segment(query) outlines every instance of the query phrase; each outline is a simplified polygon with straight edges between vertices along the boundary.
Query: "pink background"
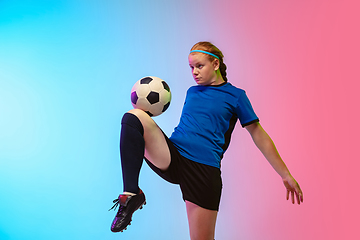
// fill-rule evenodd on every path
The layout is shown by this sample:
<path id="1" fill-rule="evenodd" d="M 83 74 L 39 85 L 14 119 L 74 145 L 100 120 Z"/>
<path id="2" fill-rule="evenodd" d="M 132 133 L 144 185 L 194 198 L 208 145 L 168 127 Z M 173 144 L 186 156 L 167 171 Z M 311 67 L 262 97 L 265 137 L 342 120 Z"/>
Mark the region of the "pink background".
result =
<path id="1" fill-rule="evenodd" d="M 226 28 L 222 42 L 229 69 L 229 79 L 236 79 L 236 85 L 245 88 L 260 119 L 261 124 L 273 139 L 280 153 L 293 175 L 299 182 L 304 193 L 304 204 L 300 206 L 292 206 L 289 202 L 285 202 L 285 193 L 280 179 L 264 159 L 252 143 L 246 131 L 236 130 L 230 149 L 223 160 L 224 192 L 218 224 L 218 233 L 225 239 L 360 239 L 358 230 L 360 209 L 358 202 L 360 195 L 358 189 L 358 174 L 360 165 L 358 151 L 360 129 L 358 123 L 360 119 L 359 107 L 360 53 L 360 22 L 358 1 L 275 1 L 234 1 L 226 7 L 217 10 L 221 15 L 219 25 Z M 235 27 L 241 31 L 232 32 Z"/>

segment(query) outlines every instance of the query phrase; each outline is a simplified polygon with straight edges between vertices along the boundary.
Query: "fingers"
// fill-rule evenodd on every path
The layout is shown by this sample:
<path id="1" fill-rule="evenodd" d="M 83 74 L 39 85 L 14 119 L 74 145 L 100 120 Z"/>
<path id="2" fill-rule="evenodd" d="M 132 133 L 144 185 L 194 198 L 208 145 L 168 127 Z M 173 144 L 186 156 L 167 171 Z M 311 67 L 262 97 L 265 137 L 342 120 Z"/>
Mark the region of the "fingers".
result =
<path id="1" fill-rule="evenodd" d="M 303 195 L 301 190 L 297 193 L 298 203 L 299 205 L 302 201 L 303 203 Z"/>
<path id="2" fill-rule="evenodd" d="M 290 196 L 290 192 L 291 194 L 291 201 L 294 205 L 295 204 L 295 200 L 296 198 L 296 202 L 300 205 L 303 201 L 303 195 L 301 190 L 300 189 L 296 189 L 296 190 L 292 188 L 288 189 L 287 188 L 286 199 L 287 200 L 289 200 Z"/>
<path id="3" fill-rule="evenodd" d="M 289 200 L 289 196 L 290 190 L 287 189 L 286 200 Z"/>
<path id="4" fill-rule="evenodd" d="M 294 180 L 296 179 L 292 179 L 292 181 L 284 180 L 283 181 L 285 186 L 287 190 L 286 199 L 289 200 L 290 198 L 290 191 L 291 193 L 291 201 L 294 205 L 295 203 L 295 199 L 296 197 L 296 202 L 300 205 L 301 202 L 303 202 L 303 194 L 298 183 Z"/>
<path id="5" fill-rule="evenodd" d="M 299 205 L 303 202 L 303 196 L 302 192 L 299 188 L 294 191 L 296 196 L 296 200 Z"/>
<path id="6" fill-rule="evenodd" d="M 303 194 L 301 190 L 299 185 L 297 184 L 295 191 L 297 199 L 298 204 L 300 205 L 300 202 L 303 202 Z"/>

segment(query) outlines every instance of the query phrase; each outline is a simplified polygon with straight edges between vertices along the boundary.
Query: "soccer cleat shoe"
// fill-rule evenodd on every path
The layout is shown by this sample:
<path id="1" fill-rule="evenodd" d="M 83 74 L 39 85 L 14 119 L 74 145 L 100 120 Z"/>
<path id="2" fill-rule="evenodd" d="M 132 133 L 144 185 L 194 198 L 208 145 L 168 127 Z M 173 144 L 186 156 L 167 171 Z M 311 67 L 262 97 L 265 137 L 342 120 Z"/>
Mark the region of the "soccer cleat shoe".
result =
<path id="1" fill-rule="evenodd" d="M 146 204 L 146 201 L 145 196 L 141 189 L 140 190 L 139 194 L 133 195 L 134 196 L 120 194 L 118 198 L 113 201 L 114 205 L 114 206 L 108 210 L 114 209 L 114 211 L 119 204 L 119 208 L 117 213 L 112 223 L 111 227 L 111 231 L 114 232 L 121 232 L 126 229 L 128 225 L 130 225 L 131 219 L 132 221 L 132 216 L 135 211 L 142 208 L 142 206 Z"/>

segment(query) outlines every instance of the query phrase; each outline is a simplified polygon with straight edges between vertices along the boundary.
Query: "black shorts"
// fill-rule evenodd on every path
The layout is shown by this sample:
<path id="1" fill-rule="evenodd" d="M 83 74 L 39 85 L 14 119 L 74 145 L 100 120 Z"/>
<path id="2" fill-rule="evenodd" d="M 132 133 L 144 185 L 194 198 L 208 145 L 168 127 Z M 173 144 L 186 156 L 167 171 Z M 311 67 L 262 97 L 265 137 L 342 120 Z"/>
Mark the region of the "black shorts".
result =
<path id="1" fill-rule="evenodd" d="M 181 189 L 184 201 L 186 200 L 206 209 L 218 211 L 220 201 L 222 186 L 221 172 L 219 168 L 195 162 L 184 157 L 179 153 L 177 149 L 168 137 L 164 134 L 166 140 L 171 154 L 171 162 L 169 168 L 165 171 L 160 170 L 149 161 L 145 159 L 151 169 L 157 173 L 161 177 L 167 181 L 174 184 L 179 184 Z"/>

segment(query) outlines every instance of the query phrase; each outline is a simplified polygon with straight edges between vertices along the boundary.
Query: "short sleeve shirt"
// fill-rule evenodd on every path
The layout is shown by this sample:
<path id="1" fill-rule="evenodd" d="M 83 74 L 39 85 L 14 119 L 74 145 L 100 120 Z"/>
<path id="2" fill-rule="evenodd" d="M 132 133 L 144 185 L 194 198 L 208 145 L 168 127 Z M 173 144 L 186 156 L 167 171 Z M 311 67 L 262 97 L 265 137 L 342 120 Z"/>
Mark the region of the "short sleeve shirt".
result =
<path id="1" fill-rule="evenodd" d="M 252 123 L 259 121 L 244 90 L 233 86 L 229 83 L 225 83 L 217 86 L 203 86 L 199 85 L 190 87 L 187 93 L 179 125 L 174 130 L 170 138 L 179 151 L 181 155 L 193 161 L 220 168 L 220 163 L 224 153 L 229 145 L 231 134 L 238 118 L 243 127 Z"/>

